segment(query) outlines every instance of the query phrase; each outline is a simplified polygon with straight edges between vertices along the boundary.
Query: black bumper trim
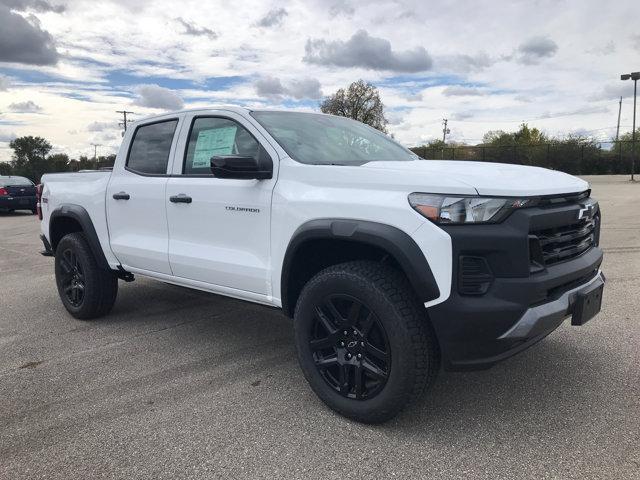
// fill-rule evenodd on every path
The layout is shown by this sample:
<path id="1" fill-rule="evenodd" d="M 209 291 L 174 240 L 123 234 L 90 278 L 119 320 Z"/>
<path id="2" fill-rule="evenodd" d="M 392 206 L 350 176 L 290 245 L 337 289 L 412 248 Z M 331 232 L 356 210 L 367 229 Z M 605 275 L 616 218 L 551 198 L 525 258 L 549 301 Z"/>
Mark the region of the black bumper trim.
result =
<path id="1" fill-rule="evenodd" d="M 543 267 L 532 274 L 529 258 L 529 235 L 532 225 L 560 225 L 577 217 L 579 204 L 565 204 L 557 206 L 525 209 L 515 212 L 501 224 L 487 225 L 447 226 L 442 228 L 451 236 L 453 260 L 451 293 L 446 301 L 428 308 L 428 314 L 440 345 L 444 370 L 457 370 L 484 369 L 527 348 L 557 328 L 571 312 L 571 304 L 561 308 L 565 299 L 594 280 L 605 281 L 600 271 L 603 255 L 601 248 L 593 247 L 576 258 Z M 485 294 L 472 296 L 459 289 L 459 258 L 470 255 L 485 258 L 494 278 Z M 529 311 L 539 314 L 529 329 L 514 329 L 516 325 Z M 549 305 L 555 306 L 550 315 L 545 315 Z M 506 335 L 510 331 L 520 333 Z"/>

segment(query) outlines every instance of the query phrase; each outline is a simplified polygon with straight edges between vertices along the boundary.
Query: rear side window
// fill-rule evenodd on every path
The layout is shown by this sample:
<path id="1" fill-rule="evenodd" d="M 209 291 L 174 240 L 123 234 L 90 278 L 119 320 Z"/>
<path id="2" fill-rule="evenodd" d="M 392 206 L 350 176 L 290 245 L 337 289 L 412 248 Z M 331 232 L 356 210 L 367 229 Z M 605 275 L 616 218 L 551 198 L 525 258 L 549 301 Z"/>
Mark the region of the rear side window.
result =
<path id="1" fill-rule="evenodd" d="M 203 117 L 194 119 L 186 151 L 183 169 L 183 174 L 211 174 L 210 163 L 211 156 L 224 155 L 241 155 L 256 158 L 263 153 L 259 143 L 245 128 L 238 123 L 230 119 L 215 117 Z"/>
<path id="2" fill-rule="evenodd" d="M 23 177 L 18 177 L 12 176 L 10 177 L 0 177 L 0 187 L 11 186 L 34 186 L 33 182 L 28 179 Z"/>
<path id="3" fill-rule="evenodd" d="M 138 173 L 149 174 L 166 174 L 169 155 L 177 122 L 177 120 L 165 121 L 138 127 L 135 133 L 129 153 L 126 165 L 128 169 Z"/>

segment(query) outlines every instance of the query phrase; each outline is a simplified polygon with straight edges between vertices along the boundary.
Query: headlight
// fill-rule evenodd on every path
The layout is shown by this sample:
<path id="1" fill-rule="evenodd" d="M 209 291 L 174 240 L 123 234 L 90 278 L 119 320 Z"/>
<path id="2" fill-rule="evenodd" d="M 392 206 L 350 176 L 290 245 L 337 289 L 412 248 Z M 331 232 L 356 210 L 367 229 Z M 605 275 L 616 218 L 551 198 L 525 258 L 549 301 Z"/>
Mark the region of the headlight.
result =
<path id="1" fill-rule="evenodd" d="M 476 196 L 454 196 L 419 193 L 411 193 L 408 198 L 410 205 L 423 216 L 436 223 L 447 224 L 482 223 L 494 223 L 499 222 L 508 216 L 513 210 L 527 206 L 532 206 L 534 199 L 507 198 L 496 198 Z"/>

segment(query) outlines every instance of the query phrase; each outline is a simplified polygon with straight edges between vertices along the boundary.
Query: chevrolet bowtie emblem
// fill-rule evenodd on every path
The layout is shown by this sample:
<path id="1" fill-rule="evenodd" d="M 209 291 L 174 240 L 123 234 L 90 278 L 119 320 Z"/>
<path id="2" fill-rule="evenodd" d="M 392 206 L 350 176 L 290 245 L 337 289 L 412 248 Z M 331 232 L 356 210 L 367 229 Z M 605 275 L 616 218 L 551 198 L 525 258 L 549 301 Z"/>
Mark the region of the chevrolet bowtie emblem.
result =
<path id="1" fill-rule="evenodd" d="M 578 211 L 578 219 L 580 220 L 584 218 L 590 218 L 593 216 L 595 209 L 595 205 L 593 204 L 589 204 L 585 205 L 581 205 L 582 208 Z"/>

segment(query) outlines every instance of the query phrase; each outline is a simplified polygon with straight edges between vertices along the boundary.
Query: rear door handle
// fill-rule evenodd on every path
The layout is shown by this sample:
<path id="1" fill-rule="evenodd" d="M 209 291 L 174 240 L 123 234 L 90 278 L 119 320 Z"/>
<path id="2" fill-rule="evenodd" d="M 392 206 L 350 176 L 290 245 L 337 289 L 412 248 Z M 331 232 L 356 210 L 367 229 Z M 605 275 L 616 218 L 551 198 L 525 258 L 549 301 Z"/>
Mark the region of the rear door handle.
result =
<path id="1" fill-rule="evenodd" d="M 130 199 L 130 195 L 127 193 L 122 191 L 114 194 L 113 195 L 113 199 L 118 200 L 128 200 Z"/>
<path id="2" fill-rule="evenodd" d="M 178 194 L 180 195 L 171 196 L 169 200 L 173 203 L 192 203 L 192 199 L 191 197 L 184 194 Z"/>

